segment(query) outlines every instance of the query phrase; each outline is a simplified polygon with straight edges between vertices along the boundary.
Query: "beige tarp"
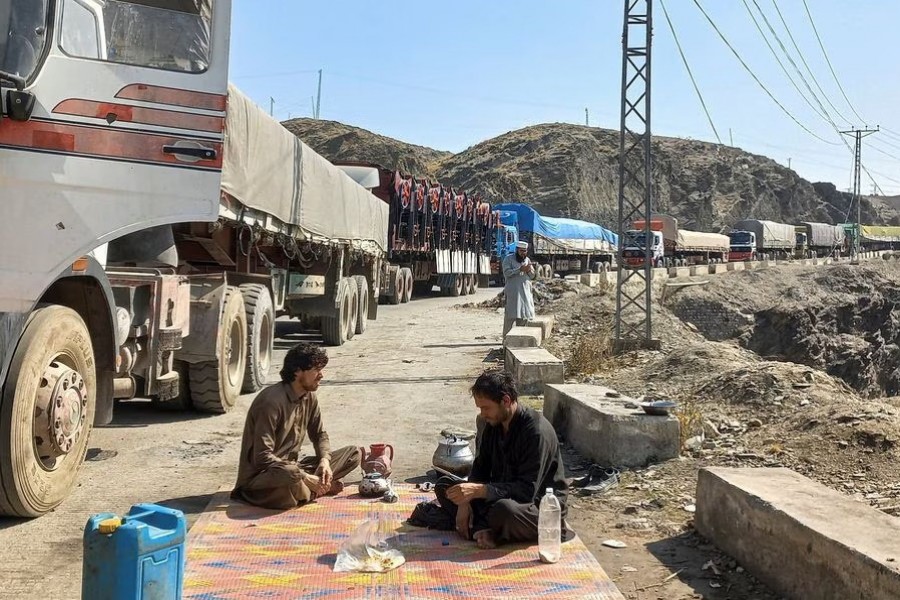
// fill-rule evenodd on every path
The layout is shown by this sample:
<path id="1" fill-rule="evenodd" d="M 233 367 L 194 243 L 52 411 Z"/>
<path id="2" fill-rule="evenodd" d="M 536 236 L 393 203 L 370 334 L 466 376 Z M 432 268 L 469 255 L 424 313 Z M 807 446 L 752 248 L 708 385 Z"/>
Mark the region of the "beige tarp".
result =
<path id="1" fill-rule="evenodd" d="M 697 232 L 686 230 L 679 230 L 677 244 L 678 248 L 706 249 L 710 251 L 728 251 L 730 246 L 730 238 L 724 235 L 704 232 Z"/>
<path id="2" fill-rule="evenodd" d="M 316 153 L 263 111 L 234 86 L 229 85 L 222 187 L 224 191 L 248 207 L 268 213 L 286 223 L 297 226 L 310 236 L 357 244 L 371 242 L 385 251 L 387 244 L 388 205 L 360 186 L 341 170 Z"/>

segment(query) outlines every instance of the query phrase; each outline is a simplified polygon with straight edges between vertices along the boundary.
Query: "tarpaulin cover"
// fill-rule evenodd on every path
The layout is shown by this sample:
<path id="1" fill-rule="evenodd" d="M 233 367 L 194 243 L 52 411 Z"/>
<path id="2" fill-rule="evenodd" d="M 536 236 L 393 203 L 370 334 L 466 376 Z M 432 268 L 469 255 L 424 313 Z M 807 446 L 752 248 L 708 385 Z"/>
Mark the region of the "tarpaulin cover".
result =
<path id="1" fill-rule="evenodd" d="M 389 206 L 358 184 L 340 169 L 315 152 L 262 110 L 234 86 L 229 85 L 225 149 L 221 184 L 224 191 L 248 207 L 271 214 L 283 222 L 296 226 L 314 238 L 351 243 L 358 242 L 374 243 L 383 251 L 387 246 Z"/>
<path id="2" fill-rule="evenodd" d="M 793 225 L 763 220 L 748 219 L 736 222 L 731 229 L 736 230 L 750 231 L 756 234 L 757 242 L 757 248 L 760 250 L 771 249 L 793 249 L 796 245 L 796 230 Z"/>
<path id="3" fill-rule="evenodd" d="M 529 206 L 519 203 L 504 203 L 495 205 L 492 209 L 516 214 L 518 221 L 517 226 L 521 232 L 532 232 L 539 235 L 559 242 L 564 245 L 573 244 L 576 249 L 594 249 L 613 250 L 617 247 L 618 239 L 617 234 L 597 224 L 573 219 L 543 216 Z M 584 244 L 577 241 L 598 241 L 594 248 L 587 248 Z M 508 225 L 514 224 L 511 219 L 504 220 L 504 216 L 501 211 L 501 222 Z"/>
<path id="4" fill-rule="evenodd" d="M 861 227 L 862 239 L 867 241 L 886 242 L 900 242 L 900 227 L 894 226 L 869 226 L 865 225 Z"/>

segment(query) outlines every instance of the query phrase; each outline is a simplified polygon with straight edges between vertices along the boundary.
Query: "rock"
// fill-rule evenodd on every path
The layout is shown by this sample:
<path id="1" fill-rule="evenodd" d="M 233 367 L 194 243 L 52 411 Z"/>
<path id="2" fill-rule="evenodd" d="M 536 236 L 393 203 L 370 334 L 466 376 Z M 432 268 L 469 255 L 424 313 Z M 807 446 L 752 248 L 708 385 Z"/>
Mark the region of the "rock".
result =
<path id="1" fill-rule="evenodd" d="M 716 448 L 717 446 L 716 442 L 709 440 L 702 442 L 702 448 L 706 450 L 712 450 Z"/>
<path id="2" fill-rule="evenodd" d="M 760 419 L 754 418 L 755 419 L 751 419 L 747 422 L 747 426 L 750 428 L 758 428 L 762 427 L 763 423 Z"/>
<path id="3" fill-rule="evenodd" d="M 719 438 L 721 434 L 716 426 L 710 419 L 705 419 L 703 425 L 703 432 L 706 438 L 711 439 L 715 439 Z"/>
<path id="4" fill-rule="evenodd" d="M 846 448 L 850 445 L 849 444 L 848 442 L 844 440 L 840 440 L 839 442 L 838 440 L 838 446 L 842 448 Z"/>
<path id="5" fill-rule="evenodd" d="M 629 566 L 625 566 L 621 567 L 621 572 L 637 572 L 638 570 L 639 569 Z"/>
<path id="6" fill-rule="evenodd" d="M 694 451 L 699 450 L 702 446 L 704 440 L 702 436 L 694 436 L 685 440 L 685 448 L 690 451 Z"/>
<path id="7" fill-rule="evenodd" d="M 693 513 L 697 512 L 696 511 L 696 505 L 694 504 L 688 504 L 683 507 L 683 508 L 686 512 Z"/>
<path id="8" fill-rule="evenodd" d="M 799 406 L 804 407 L 802 406 L 806 406 L 810 404 L 810 400 L 806 399 L 804 399 L 799 402 Z"/>
<path id="9" fill-rule="evenodd" d="M 613 539 L 609 539 L 602 542 L 602 545 L 608 547 L 617 549 L 626 548 L 627 544 L 618 540 Z"/>
<path id="10" fill-rule="evenodd" d="M 624 508 L 622 513 L 628 515 L 632 514 L 636 514 L 640 511 L 640 507 L 636 505 L 630 505 Z"/>

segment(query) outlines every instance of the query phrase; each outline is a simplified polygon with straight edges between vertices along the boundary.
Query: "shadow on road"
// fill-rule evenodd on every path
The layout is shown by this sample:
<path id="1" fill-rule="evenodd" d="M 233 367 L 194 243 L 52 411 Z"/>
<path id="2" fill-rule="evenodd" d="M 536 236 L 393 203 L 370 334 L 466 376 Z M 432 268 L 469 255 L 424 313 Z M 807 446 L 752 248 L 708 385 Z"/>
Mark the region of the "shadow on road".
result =
<path id="1" fill-rule="evenodd" d="M 439 376 L 415 377 L 388 377 L 382 378 L 374 377 L 370 377 L 355 379 L 327 379 L 327 386 L 366 385 L 385 383 L 398 384 L 413 384 L 435 382 L 466 381 L 472 380 L 473 376 L 467 375 L 457 376 L 437 375 Z"/>
<path id="2" fill-rule="evenodd" d="M 497 346 L 497 342 L 482 342 L 480 343 L 460 343 L 438 344 L 429 344 L 421 346 L 424 348 L 456 348 L 479 347 L 490 347 Z"/>
<path id="3" fill-rule="evenodd" d="M 218 416 L 214 414 L 197 412 L 192 410 L 174 411 L 162 410 L 155 406 L 151 400 L 133 400 L 129 401 L 116 401 L 113 421 L 107 425 L 97 426 L 110 429 L 144 427 L 154 424 L 163 424 L 211 418 Z"/>

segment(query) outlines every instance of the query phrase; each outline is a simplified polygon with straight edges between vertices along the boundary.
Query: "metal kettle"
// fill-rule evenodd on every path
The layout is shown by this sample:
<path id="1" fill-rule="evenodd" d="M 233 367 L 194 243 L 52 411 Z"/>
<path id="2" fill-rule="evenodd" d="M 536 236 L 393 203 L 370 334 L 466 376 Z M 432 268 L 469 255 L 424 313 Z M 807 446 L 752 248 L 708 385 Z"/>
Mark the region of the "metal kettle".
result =
<path id="1" fill-rule="evenodd" d="M 470 447 L 470 441 L 475 437 L 475 433 L 469 432 L 449 430 L 443 430 L 441 433 L 442 439 L 438 442 L 438 446 L 433 455 L 432 460 L 433 467 L 440 473 L 460 478 L 466 478 L 470 474 L 475 457 Z"/>

